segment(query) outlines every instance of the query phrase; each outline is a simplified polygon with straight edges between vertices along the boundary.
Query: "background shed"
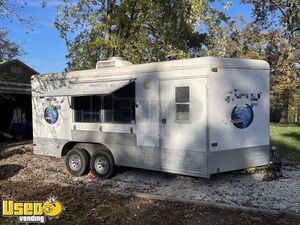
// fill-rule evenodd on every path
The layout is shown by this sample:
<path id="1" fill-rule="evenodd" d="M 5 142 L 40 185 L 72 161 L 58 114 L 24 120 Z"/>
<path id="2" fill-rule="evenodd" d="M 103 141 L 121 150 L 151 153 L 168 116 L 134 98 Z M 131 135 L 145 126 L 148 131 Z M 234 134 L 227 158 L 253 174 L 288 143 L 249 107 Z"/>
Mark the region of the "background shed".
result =
<path id="1" fill-rule="evenodd" d="M 25 117 L 26 123 L 25 121 L 27 132 L 26 130 L 27 135 L 24 136 L 24 138 L 31 137 L 32 118 L 31 99 L 31 94 L 30 77 L 34 74 L 38 74 L 38 72 L 33 69 L 19 60 L 16 59 L 5 62 L 0 62 L 0 106 L 1 111 L 0 115 L 0 132 L 9 133 L 16 137 L 16 133 L 21 132 L 13 128 L 13 123 L 16 123 L 16 121 L 12 121 L 14 114 L 14 110 L 19 109 Z M 0 140 L 3 140 L 3 135 L 0 135 Z M 23 138 L 22 136 L 18 135 L 17 134 L 18 138 Z M 23 118 L 17 118 L 21 121 Z"/>

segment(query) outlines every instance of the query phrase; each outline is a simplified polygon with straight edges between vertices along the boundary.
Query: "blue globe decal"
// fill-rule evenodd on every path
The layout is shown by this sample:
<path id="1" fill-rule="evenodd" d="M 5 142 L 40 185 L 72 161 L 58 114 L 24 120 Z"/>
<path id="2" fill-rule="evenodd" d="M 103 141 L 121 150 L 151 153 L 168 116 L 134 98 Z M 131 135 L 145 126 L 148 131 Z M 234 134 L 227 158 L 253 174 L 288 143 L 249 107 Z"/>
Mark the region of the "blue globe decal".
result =
<path id="1" fill-rule="evenodd" d="M 54 107 L 52 106 L 50 106 L 46 108 L 44 112 L 44 119 L 50 124 L 55 124 L 57 122 L 59 114 L 58 115 L 58 110 Z"/>
<path id="2" fill-rule="evenodd" d="M 231 115 L 231 120 L 234 126 L 240 129 L 244 129 L 248 127 L 249 127 L 252 122 L 254 117 L 254 113 L 252 108 L 250 105 L 246 104 L 244 105 L 238 105 L 233 108 Z"/>

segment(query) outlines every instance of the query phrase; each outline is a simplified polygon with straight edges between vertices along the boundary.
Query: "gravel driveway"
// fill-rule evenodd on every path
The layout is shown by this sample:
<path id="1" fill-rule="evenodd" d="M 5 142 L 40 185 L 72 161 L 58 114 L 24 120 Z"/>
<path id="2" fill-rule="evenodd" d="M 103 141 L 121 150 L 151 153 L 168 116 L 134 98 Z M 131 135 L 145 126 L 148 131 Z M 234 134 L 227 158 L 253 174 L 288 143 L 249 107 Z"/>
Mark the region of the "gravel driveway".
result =
<path id="1" fill-rule="evenodd" d="M 4 180 L 22 182 L 29 182 L 42 181 L 50 184 L 69 185 L 83 185 L 91 189 L 106 188 L 113 192 L 120 193 L 148 193 L 172 197 L 178 197 L 187 199 L 226 203 L 236 205 L 249 206 L 267 209 L 278 209 L 293 212 L 300 212 L 300 165 L 290 165 L 284 164 L 282 170 L 282 177 L 275 179 L 266 179 L 266 171 L 257 172 L 253 174 L 242 173 L 235 172 L 216 175 L 210 179 L 196 178 L 151 171 L 119 167 L 116 176 L 109 180 L 105 180 L 95 179 L 90 176 L 74 177 L 65 173 L 64 159 L 44 156 L 33 155 L 31 145 L 25 145 L 22 147 L 18 146 L 0 151 L 0 181 Z"/>

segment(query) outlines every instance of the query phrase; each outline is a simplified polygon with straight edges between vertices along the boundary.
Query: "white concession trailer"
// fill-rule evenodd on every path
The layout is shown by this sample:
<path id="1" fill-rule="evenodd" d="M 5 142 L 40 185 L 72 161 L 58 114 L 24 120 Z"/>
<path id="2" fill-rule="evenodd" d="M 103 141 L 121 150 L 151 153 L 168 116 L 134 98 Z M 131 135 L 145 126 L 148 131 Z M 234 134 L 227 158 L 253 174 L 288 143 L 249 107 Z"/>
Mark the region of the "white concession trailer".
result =
<path id="1" fill-rule="evenodd" d="M 96 69 L 32 76 L 33 138 L 35 154 L 54 156 L 59 157 L 66 156 L 66 165 L 71 174 L 82 175 L 90 169 L 97 177 L 108 178 L 112 176 L 115 166 L 126 166 L 208 178 L 212 174 L 252 167 L 267 165 L 270 159 L 269 138 L 269 65 L 266 61 L 242 59 L 207 57 L 134 65 L 120 58 L 115 57 L 105 61 L 98 61 Z"/>

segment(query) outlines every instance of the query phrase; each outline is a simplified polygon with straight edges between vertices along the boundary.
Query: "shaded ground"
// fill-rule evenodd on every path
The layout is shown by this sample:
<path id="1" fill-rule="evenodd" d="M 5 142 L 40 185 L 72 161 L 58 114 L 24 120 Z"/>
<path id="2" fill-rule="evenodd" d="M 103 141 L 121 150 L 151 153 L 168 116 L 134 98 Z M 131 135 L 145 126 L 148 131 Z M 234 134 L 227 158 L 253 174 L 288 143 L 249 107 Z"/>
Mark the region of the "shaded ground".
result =
<path id="1" fill-rule="evenodd" d="M 295 162 L 299 164 L 300 164 L 300 123 L 283 125 L 281 124 L 276 124 L 274 123 L 270 125 L 271 145 L 277 146 L 276 147 L 281 157 L 285 160 L 287 160 Z"/>
<path id="2" fill-rule="evenodd" d="M 208 179 L 196 178 L 149 171 L 126 168 L 119 168 L 118 174 L 110 180 L 96 180 L 88 176 L 74 177 L 64 173 L 64 159 L 33 155 L 31 145 L 24 145 L 7 148 L 0 148 L 0 197 L 5 199 L 28 200 L 40 200 L 44 201 L 49 197 L 55 195 L 67 208 L 59 219 L 50 221 L 46 224 L 164 224 L 209 224 L 213 225 L 228 224 L 300 224 L 300 217 L 294 217 L 283 214 L 275 216 L 266 215 L 259 213 L 253 213 L 188 204 L 142 199 L 134 197 L 130 194 L 139 192 L 157 194 L 162 196 L 177 197 L 188 199 L 222 202 L 237 205 L 255 206 L 261 208 L 278 208 L 293 212 L 299 212 L 300 206 L 300 168 L 296 165 L 285 165 L 282 178 L 264 180 L 267 175 L 266 171 L 257 171 L 253 174 L 239 173 L 227 173 Z M 17 219 L 5 218 L 0 217 L 0 224 L 17 224 Z M 124 198 L 124 194 L 130 195 Z"/>
<path id="3" fill-rule="evenodd" d="M 202 207 L 198 205 L 166 202 L 162 201 L 140 199 L 132 196 L 126 197 L 111 193 L 100 188 L 96 190 L 85 189 L 84 187 L 64 187 L 57 185 L 51 185 L 39 182 L 37 183 L 2 181 L 0 187 L 1 198 L 10 198 L 28 200 L 40 200 L 54 194 L 63 204 L 66 208 L 60 218 L 47 222 L 47 224 L 140 224 L 147 225 L 168 224 L 172 225 L 177 224 L 205 224 L 209 225 L 240 224 L 282 224 L 295 225 L 300 223 L 300 219 L 290 217 L 265 215 L 258 213 L 245 213 L 233 210 L 226 210 L 208 207 Z M 16 219 L 8 218 L 1 218 L 0 224 L 16 224 Z"/>
<path id="4" fill-rule="evenodd" d="M 216 175 L 210 179 L 197 178 L 137 169 L 127 168 L 122 167 L 118 169 L 116 176 L 108 180 L 94 179 L 88 176 L 76 177 L 64 174 L 65 166 L 64 159 L 45 156 L 33 155 L 31 146 L 27 144 L 27 147 L 11 147 L 1 152 L 0 157 L 0 180 L 7 180 L 17 182 L 44 182 L 50 185 L 59 184 L 64 184 L 74 186 L 82 186 L 97 190 L 103 188 L 116 193 L 148 193 L 162 196 L 222 203 L 268 209 L 276 209 L 294 212 L 300 212 L 300 165 L 284 164 L 281 177 L 273 177 L 265 170 L 250 171 L 251 173 L 234 172 Z"/>

